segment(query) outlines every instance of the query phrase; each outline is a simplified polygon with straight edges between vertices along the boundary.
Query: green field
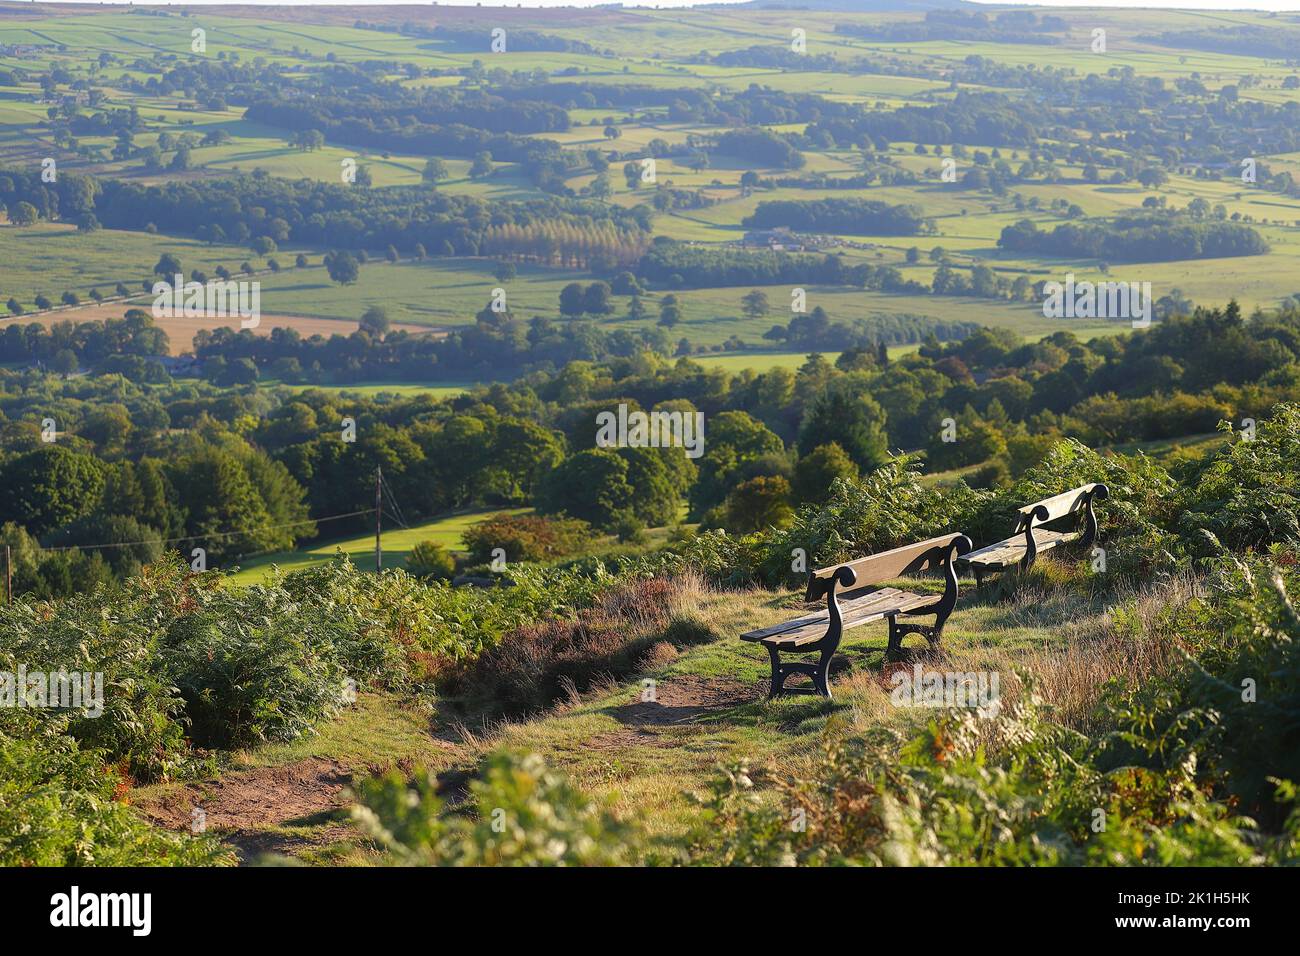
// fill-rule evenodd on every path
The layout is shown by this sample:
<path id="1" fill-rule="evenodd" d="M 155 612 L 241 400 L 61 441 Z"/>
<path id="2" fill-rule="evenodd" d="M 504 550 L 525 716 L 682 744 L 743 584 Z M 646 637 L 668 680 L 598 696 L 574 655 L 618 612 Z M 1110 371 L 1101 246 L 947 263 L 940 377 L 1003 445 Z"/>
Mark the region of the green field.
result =
<path id="1" fill-rule="evenodd" d="M 278 552 L 247 559 L 229 579 L 238 584 L 253 584 L 262 581 L 277 568 L 287 571 L 296 570 L 327 563 L 340 553 L 346 555 L 359 567 L 372 571 L 374 567 L 375 535 L 371 533 L 311 546 L 301 550 Z M 383 568 L 403 568 L 408 554 L 415 545 L 425 541 L 431 541 L 453 551 L 463 549 L 462 534 L 469 527 L 488 516 L 499 513 L 516 514 L 528 513 L 530 508 L 489 509 L 458 514 L 409 528 L 394 527 L 390 519 L 385 521 L 387 527 L 381 535 Z"/>
<path id="2" fill-rule="evenodd" d="M 0 68 L 61 68 L 94 83 L 104 109 L 137 108 L 144 123 L 134 145 L 155 145 L 160 137 L 226 131 L 228 143 L 194 148 L 188 171 L 148 170 L 135 158 L 112 158 L 112 137 L 84 135 L 73 152 L 48 138 L 46 110 L 34 81 L 0 89 L 0 162 L 21 165 L 55 154 L 64 168 L 148 183 L 235 174 L 339 181 L 340 162 L 350 158 L 370 167 L 376 188 L 419 182 L 425 156 L 389 154 L 332 143 L 308 153 L 289 146 L 280 131 L 243 119 L 243 108 L 201 109 L 181 92 L 130 89 L 156 74 L 148 59 L 163 55 L 256 58 L 304 78 L 330 61 L 363 65 L 378 60 L 449 73 L 404 78 L 396 66 L 384 77 L 431 89 L 455 84 L 476 63 L 610 84 L 742 90 L 754 85 L 884 106 L 923 105 L 953 94 L 940 79 L 848 68 L 859 57 L 881 57 L 911 69 L 940 71 L 976 55 L 1006 66 L 1041 62 L 1043 50 L 1016 43 L 875 42 L 836 32 L 836 25 L 899 20 L 902 15 L 800 12 L 810 54 L 832 56 L 846 72 L 719 66 L 705 56 L 786 41 L 791 16 L 776 10 L 748 10 L 741 21 L 725 10 L 629 10 L 581 15 L 550 29 L 589 43 L 608 54 L 510 52 L 497 58 L 442 40 L 360 28 L 341 16 L 260 19 L 205 10 L 189 16 L 139 11 L 63 15 L 0 24 L 0 44 L 30 44 L 21 55 L 0 55 Z M 1056 161 L 1054 180 L 1016 183 L 1014 194 L 1043 204 L 1039 210 L 1017 209 L 1009 197 L 938 183 L 938 158 L 914 153 L 915 143 L 895 142 L 887 150 L 893 163 L 920 176 L 918 184 L 834 190 L 830 195 L 919 204 L 937 225 L 935 236 L 843 236 L 856 245 L 826 248 L 928 283 L 935 269 L 928 257 L 909 265 L 905 252 L 942 246 L 958 271 L 985 262 L 1005 276 L 1100 278 L 1105 262 L 1011 255 L 996 246 L 1001 229 L 1026 216 L 1047 229 L 1066 220 L 1053 201 L 1076 205 L 1089 217 L 1137 209 L 1153 192 L 1135 184 L 1087 183 L 1077 162 Z M 1271 307 L 1300 290 L 1300 199 L 1173 171 L 1159 193 L 1176 207 L 1199 197 L 1252 220 L 1273 248 L 1267 256 L 1110 265 L 1110 278 L 1150 282 L 1157 298 L 1176 289 L 1200 304 L 1235 296 L 1246 310 Z M 230 242 L 210 245 L 173 235 L 104 231 L 81 236 L 64 224 L 0 228 L 1 292 L 30 308 L 33 295 L 106 291 L 120 281 L 135 289 L 164 251 L 178 254 L 187 270 L 265 263 Z M 371 260 L 355 284 L 339 288 L 318 269 L 261 276 L 265 312 L 353 321 L 370 306 L 383 305 L 393 320 L 446 329 L 469 325 L 496 283 L 488 260 L 453 258 L 391 265 Z M 1295 70 L 1267 59 L 1170 49 L 1141 38 L 1156 31 L 1266 22 L 1255 13 L 1108 11 L 1107 71 L 1132 69 L 1168 83 L 1196 75 L 1211 91 L 1248 72 L 1254 80 L 1239 95 L 1272 103 L 1295 98 L 1280 85 Z M 654 234 L 705 245 L 736 241 L 744 232 L 742 221 L 761 201 L 826 199 L 827 190 L 789 186 L 743 194 L 739 177 L 749 169 L 766 177 L 787 173 L 714 152 L 706 169 L 692 170 L 682 157 L 663 157 L 657 169 L 661 184 L 700 192 L 712 205 L 656 215 Z M 819 304 L 837 321 L 900 313 L 1002 326 L 1032 338 L 1066 327 L 1083 337 L 1123 331 L 1123 324 L 1045 320 L 1032 303 L 810 287 L 809 308 Z M 566 131 L 543 134 L 570 149 L 639 150 L 656 138 L 673 145 L 716 134 L 723 128 L 673 120 L 664 106 L 617 109 L 574 105 Z M 789 321 L 779 313 L 785 290 L 768 288 L 775 314 L 751 321 L 738 314 L 745 287 L 683 290 L 685 321 L 670 334 L 708 348 L 738 337 L 752 349 L 772 323 Z M 506 290 L 515 316 L 558 318 L 557 298 L 563 284 L 592 278 L 580 271 L 524 265 Z M 542 194 L 513 163 L 499 163 L 491 177 L 470 180 L 464 157 L 443 156 L 450 175 L 437 188 L 490 201 L 535 198 Z M 1101 65 L 1088 48 L 1089 15 L 1072 12 L 1068 43 L 1051 49 L 1052 65 L 1087 75 Z M 854 176 L 864 161 L 854 149 L 804 147 L 804 175 Z M 609 202 L 629 206 L 648 201 L 649 190 L 628 188 L 613 163 Z M 623 316 L 628 300 L 616 297 L 614 313 L 600 320 L 608 328 L 635 328 Z M 1259 158 L 1300 175 L 1300 160 L 1292 153 Z M 577 169 L 566 184 L 580 194 L 594 179 L 591 170 Z M 317 262 L 322 249 L 285 248 L 275 255 L 286 266 L 300 250 Z M 207 50 L 190 53 L 191 29 L 206 29 Z M 524 25 L 541 22 L 533 11 L 501 14 Z M 108 51 L 118 59 L 92 71 L 86 60 Z M 1026 151 L 1008 150 L 1003 156 L 1013 167 L 1026 158 Z M 617 140 L 603 137 L 605 122 L 617 125 Z M 770 127 L 800 134 L 798 123 Z M 659 290 L 646 301 L 654 318 Z"/>

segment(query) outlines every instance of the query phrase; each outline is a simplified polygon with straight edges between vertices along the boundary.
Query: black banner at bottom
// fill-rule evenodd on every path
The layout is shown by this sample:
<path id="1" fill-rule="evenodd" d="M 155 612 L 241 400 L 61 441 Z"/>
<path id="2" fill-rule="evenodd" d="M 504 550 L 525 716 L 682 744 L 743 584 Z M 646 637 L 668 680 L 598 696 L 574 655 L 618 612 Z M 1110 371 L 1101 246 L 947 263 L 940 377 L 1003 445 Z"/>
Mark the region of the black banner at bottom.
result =
<path id="1" fill-rule="evenodd" d="M 1067 938 L 1201 936 L 1227 941 L 1236 935 L 1292 925 L 1298 880 L 1295 870 L 983 870 L 961 869 L 867 870 L 540 870 L 322 869 L 257 867 L 207 870 L 22 869 L 0 871 L 0 914 L 7 929 L 23 938 L 45 934 L 112 937 L 125 943 L 268 940 L 341 942 L 364 938 L 381 926 L 412 931 L 433 921 L 524 939 L 555 932 L 558 925 L 617 934 L 679 932 L 688 918 L 692 935 L 730 939 L 757 923 L 798 927 L 800 910 L 814 920 L 886 922 L 895 926 L 988 929 L 991 919 L 1019 932 L 1045 930 Z"/>

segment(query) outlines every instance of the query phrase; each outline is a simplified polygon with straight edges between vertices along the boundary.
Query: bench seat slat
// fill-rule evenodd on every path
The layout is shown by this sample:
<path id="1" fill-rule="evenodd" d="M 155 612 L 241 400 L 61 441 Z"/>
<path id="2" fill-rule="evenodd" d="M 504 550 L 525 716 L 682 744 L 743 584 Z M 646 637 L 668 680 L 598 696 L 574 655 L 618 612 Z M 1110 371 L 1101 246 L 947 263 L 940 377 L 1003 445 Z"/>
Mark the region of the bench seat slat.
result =
<path id="1" fill-rule="evenodd" d="M 842 623 L 844 631 L 883 618 L 889 614 L 910 611 L 936 602 L 940 598 L 932 594 L 918 594 L 894 588 L 883 588 L 840 603 Z M 829 620 L 827 611 L 742 634 L 742 640 L 760 641 L 766 645 L 790 649 L 814 643 L 824 636 Z"/>
<path id="2" fill-rule="evenodd" d="M 989 568 L 1001 568 L 1020 561 L 1026 550 L 1026 540 L 1024 535 L 1020 534 L 969 553 L 956 561 L 960 565 L 976 565 Z M 1079 532 L 1060 532 L 1036 527 L 1032 532 L 1039 552 L 1045 551 L 1080 538 Z"/>
<path id="3" fill-rule="evenodd" d="M 814 613 L 762 628 L 747 632 L 741 635 L 743 640 L 757 641 L 813 624 L 819 624 L 824 627 L 829 621 L 828 611 L 823 608 Z M 854 598 L 842 598 L 839 603 L 843 620 L 847 621 L 850 610 L 860 606 L 862 602 L 883 600 L 906 593 L 896 588 L 883 588 Z"/>

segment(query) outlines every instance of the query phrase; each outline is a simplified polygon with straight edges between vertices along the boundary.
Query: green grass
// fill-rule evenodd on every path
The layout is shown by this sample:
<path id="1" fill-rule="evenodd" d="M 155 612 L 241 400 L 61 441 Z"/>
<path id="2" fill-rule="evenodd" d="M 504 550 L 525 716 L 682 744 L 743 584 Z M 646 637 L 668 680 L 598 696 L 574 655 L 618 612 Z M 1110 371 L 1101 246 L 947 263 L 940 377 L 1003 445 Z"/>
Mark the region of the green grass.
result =
<path id="1" fill-rule="evenodd" d="M 374 569 L 375 535 L 371 533 L 312 545 L 300 550 L 278 552 L 246 559 L 229 579 L 234 583 L 241 585 L 258 583 L 271 574 L 273 569 L 298 570 L 327 563 L 339 552 L 348 556 L 358 567 L 368 570 Z M 404 568 L 406 557 L 415 545 L 424 541 L 432 541 L 451 550 L 463 550 L 462 534 L 468 527 L 495 513 L 526 514 L 530 509 L 506 509 L 498 508 L 460 513 L 406 529 L 393 526 L 391 519 L 385 519 L 385 529 L 381 536 L 383 568 Z M 321 526 L 327 534 L 329 525 Z"/>
<path id="2" fill-rule="evenodd" d="M 34 308 L 32 300 L 39 291 L 56 302 L 64 291 L 74 291 L 89 305 L 89 292 L 94 287 L 107 297 L 114 294 L 114 286 L 121 281 L 134 293 L 144 294 L 141 284 L 145 278 L 156 279 L 152 270 L 164 251 L 177 255 L 187 275 L 195 268 L 214 276 L 216 266 L 223 265 L 235 273 L 243 261 L 261 262 L 249 249 L 229 244 L 207 244 L 194 239 L 106 229 L 80 234 L 72 224 L 42 222 L 29 227 L 0 226 L 0 259 L 5 265 L 0 287 L 4 299 L 14 296 L 28 309 Z M 282 263 L 292 264 L 294 252 L 276 254 Z"/>

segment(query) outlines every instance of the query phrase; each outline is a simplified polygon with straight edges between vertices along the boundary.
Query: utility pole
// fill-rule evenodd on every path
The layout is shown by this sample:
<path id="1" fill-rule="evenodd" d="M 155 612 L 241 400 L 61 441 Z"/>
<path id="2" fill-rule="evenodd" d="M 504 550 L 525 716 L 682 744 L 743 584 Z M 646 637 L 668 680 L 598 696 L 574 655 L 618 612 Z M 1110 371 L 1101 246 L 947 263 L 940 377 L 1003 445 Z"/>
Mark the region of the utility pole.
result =
<path id="1" fill-rule="evenodd" d="M 375 529 L 375 569 L 378 574 L 382 569 L 381 527 L 382 519 L 382 501 L 381 497 L 382 477 L 382 469 L 377 465 L 376 472 L 375 495 L 375 514 L 376 518 Z"/>

